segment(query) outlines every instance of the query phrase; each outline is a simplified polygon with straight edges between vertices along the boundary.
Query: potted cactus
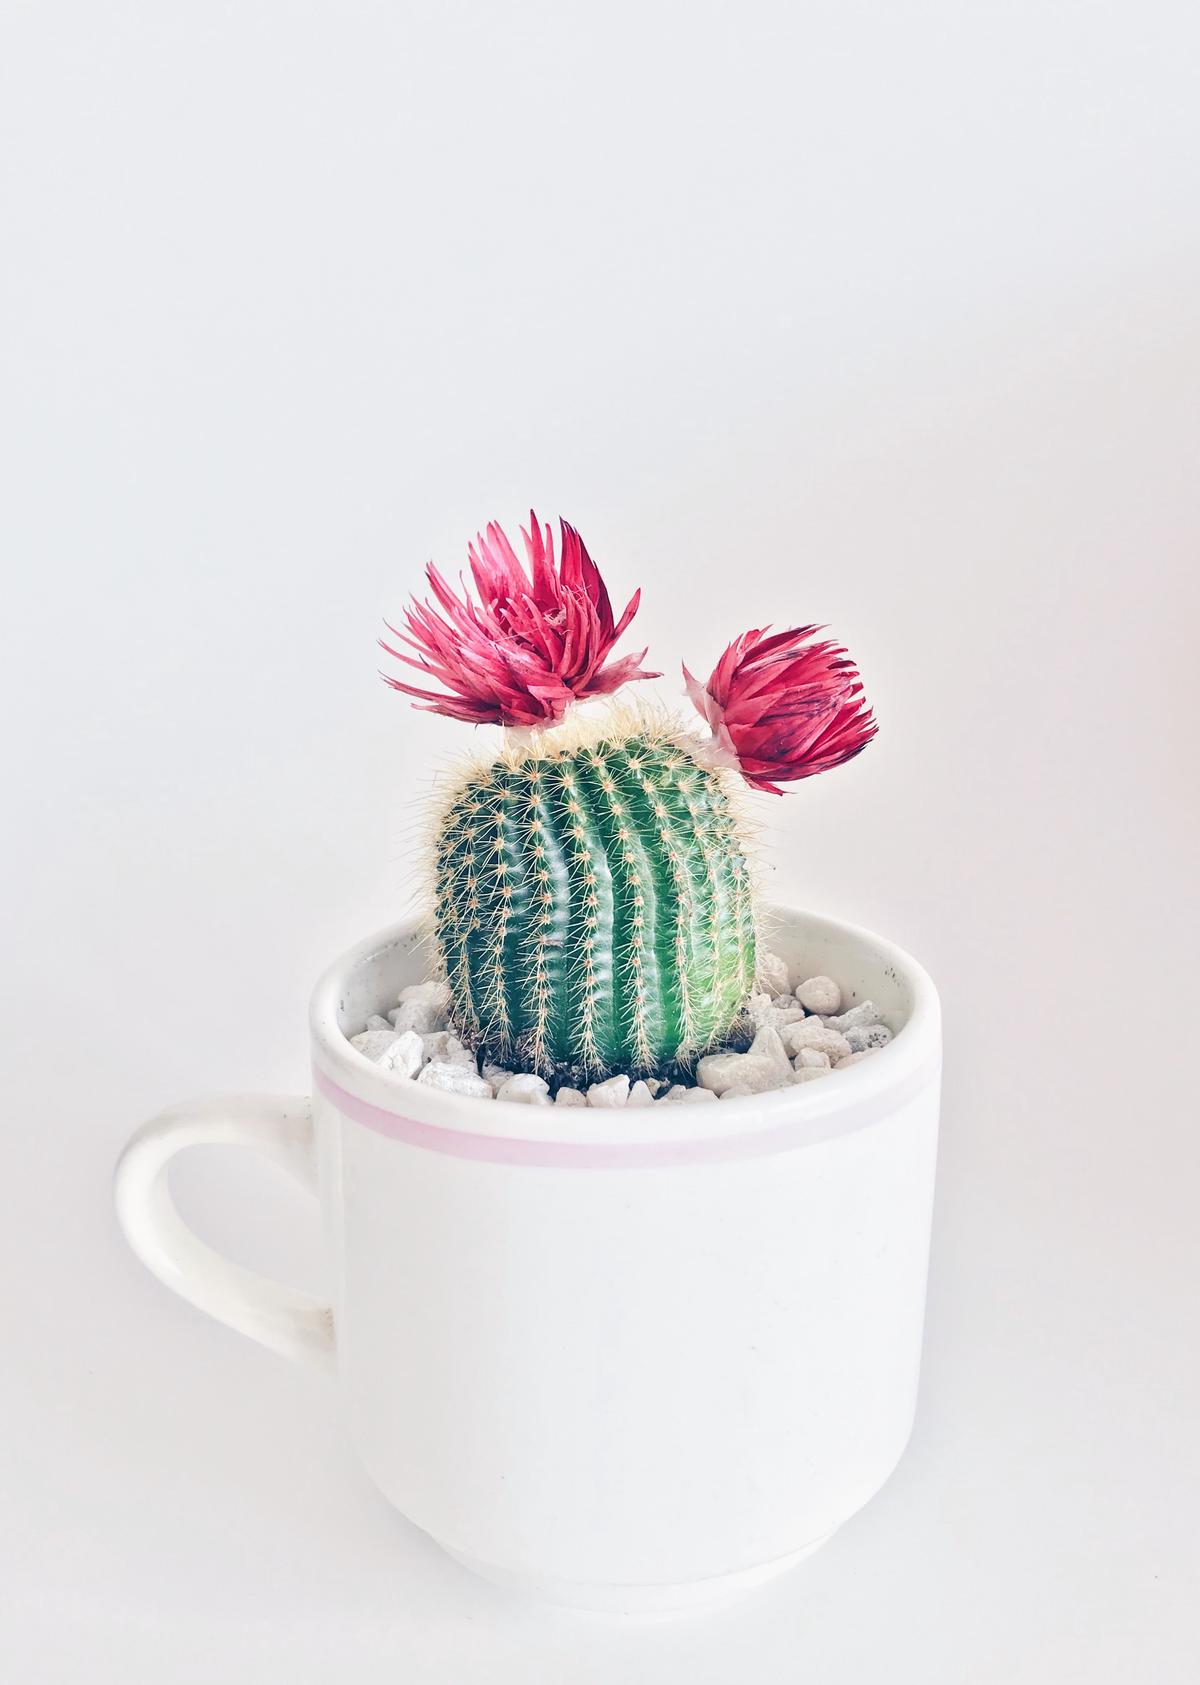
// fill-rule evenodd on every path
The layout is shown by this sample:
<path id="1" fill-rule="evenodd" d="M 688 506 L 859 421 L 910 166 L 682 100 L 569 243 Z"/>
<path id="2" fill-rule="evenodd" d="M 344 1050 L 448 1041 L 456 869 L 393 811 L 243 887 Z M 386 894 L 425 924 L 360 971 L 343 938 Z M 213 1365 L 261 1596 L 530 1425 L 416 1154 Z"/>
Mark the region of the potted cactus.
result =
<path id="1" fill-rule="evenodd" d="M 429 855 L 430 907 L 359 944 L 330 967 L 311 998 L 312 1098 L 251 1095 L 174 1107 L 139 1130 L 117 1168 L 117 1212 L 135 1251 L 177 1293 L 276 1350 L 336 1370 L 351 1439 L 378 1487 L 450 1554 L 492 1581 L 560 1603 L 616 1611 L 680 1609 L 711 1602 L 786 1570 L 824 1542 L 879 1489 L 903 1451 L 915 1411 L 937 1133 L 940 1035 L 937 995 L 920 965 L 887 940 L 810 910 L 758 907 L 739 813 L 744 784 L 769 792 L 852 758 L 875 733 L 854 663 L 813 626 L 736 637 L 704 684 L 683 672 L 701 729 L 622 703 L 591 720 L 574 705 L 649 677 L 639 656 L 611 655 L 639 606 L 636 593 L 619 619 L 579 535 L 564 523 L 557 556 L 549 530 L 531 520 L 525 569 L 495 525 L 470 550 L 475 596 L 428 570 L 433 601 L 414 604 L 384 645 L 422 675 L 388 680 L 422 707 L 505 731 L 503 746 L 466 767 L 443 795 Z M 331 1262 L 328 1300 L 264 1280 L 211 1253 L 172 1208 L 165 1172 L 183 1146 L 236 1140 L 268 1154 L 319 1195 Z"/>
<path id="2" fill-rule="evenodd" d="M 705 685 L 684 668 L 685 687 L 706 728 L 703 737 L 670 719 L 627 708 L 582 721 L 573 705 L 633 681 L 661 677 L 642 668 L 646 652 L 608 659 L 638 609 L 638 592 L 616 620 L 605 584 L 576 529 L 563 521 L 557 558 L 552 531 L 532 515 L 524 536 L 528 574 L 499 525 L 491 524 L 468 551 L 478 602 L 454 592 L 432 563 L 427 570 L 433 601 L 413 604 L 383 649 L 445 687 L 440 693 L 388 674 L 385 682 L 429 711 L 505 729 L 504 749 L 467 769 L 442 805 L 434 840 L 432 915 L 440 973 L 449 989 L 449 1025 L 460 1044 L 497 1069 L 537 1074 L 551 1092 L 578 1093 L 614 1077 L 690 1082 L 706 1053 L 744 1050 L 751 1041 L 759 925 L 735 782 L 781 795 L 780 784 L 828 770 L 862 752 L 876 730 L 853 660 L 812 625 L 774 633 L 751 629 L 730 643 Z"/>

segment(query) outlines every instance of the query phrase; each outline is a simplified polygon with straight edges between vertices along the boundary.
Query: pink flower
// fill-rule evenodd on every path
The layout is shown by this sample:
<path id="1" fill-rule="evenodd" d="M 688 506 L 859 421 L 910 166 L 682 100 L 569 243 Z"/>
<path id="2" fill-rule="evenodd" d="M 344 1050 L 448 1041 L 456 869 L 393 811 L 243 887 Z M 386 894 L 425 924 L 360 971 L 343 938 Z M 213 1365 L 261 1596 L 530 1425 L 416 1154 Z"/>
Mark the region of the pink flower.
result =
<path id="1" fill-rule="evenodd" d="M 472 722 L 541 728 L 559 722 L 572 701 L 613 691 L 627 681 L 661 676 L 639 668 L 646 651 L 603 665 L 605 659 L 634 617 L 641 597 L 637 591 L 615 624 L 608 592 L 576 529 L 561 520 L 561 559 L 556 562 L 551 527 L 542 528 L 531 510 L 531 532 L 522 531 L 530 572 L 528 577 L 501 527 L 492 522 L 467 553 L 480 603 L 473 602 L 466 587 L 456 596 L 431 562 L 426 575 L 441 614 L 432 603 L 413 600 L 405 614 L 404 628 L 387 627 L 416 657 L 381 641 L 381 648 L 440 682 L 450 694 L 413 687 L 384 674 L 389 686 L 419 700 L 425 710 Z"/>
<path id="2" fill-rule="evenodd" d="M 782 795 L 774 780 L 797 780 L 832 768 L 860 753 L 877 731 L 856 667 L 845 650 L 832 641 L 808 642 L 822 627 L 807 626 L 766 637 L 766 630 L 748 630 L 727 647 L 704 687 L 683 667 L 689 697 L 711 727 L 716 742 L 752 786 Z"/>

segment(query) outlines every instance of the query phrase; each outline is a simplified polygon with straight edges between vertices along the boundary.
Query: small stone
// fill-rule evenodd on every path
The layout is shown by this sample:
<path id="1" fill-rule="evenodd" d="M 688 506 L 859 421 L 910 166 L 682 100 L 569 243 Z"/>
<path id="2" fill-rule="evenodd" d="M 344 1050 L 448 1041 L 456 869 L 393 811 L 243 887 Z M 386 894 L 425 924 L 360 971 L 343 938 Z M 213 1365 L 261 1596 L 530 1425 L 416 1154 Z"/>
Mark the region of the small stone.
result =
<path id="1" fill-rule="evenodd" d="M 414 999 L 403 1003 L 389 1012 L 388 1016 L 398 1033 L 410 1030 L 423 1034 L 444 1030 L 447 1014 L 444 1007 L 430 1000 Z"/>
<path id="2" fill-rule="evenodd" d="M 848 1010 L 839 1016 L 832 1016 L 827 1019 L 828 1026 L 844 1034 L 849 1028 L 873 1026 L 882 1022 L 882 1014 L 872 1001 L 866 1000 Z"/>
<path id="3" fill-rule="evenodd" d="M 814 1048 L 825 1053 L 833 1064 L 852 1050 L 846 1040 L 838 1031 L 827 1026 L 814 1017 L 787 1027 L 783 1034 L 784 1045 L 795 1056 L 805 1047 Z"/>
<path id="4" fill-rule="evenodd" d="M 830 1074 L 830 1067 L 827 1065 L 823 1067 L 800 1067 L 794 1070 L 790 1079 L 793 1084 L 804 1083 Z"/>
<path id="5" fill-rule="evenodd" d="M 389 1028 L 387 1031 L 369 1030 L 351 1038 L 351 1045 L 371 1061 L 379 1063 L 397 1039 L 395 1032 Z"/>
<path id="6" fill-rule="evenodd" d="M 785 1083 L 790 1073 L 785 1055 L 781 1065 L 768 1054 L 746 1052 L 742 1054 L 709 1055 L 700 1061 L 697 1073 L 701 1086 L 723 1097 L 727 1089 L 736 1085 L 740 1092 L 749 1093 L 766 1092 Z"/>
<path id="7" fill-rule="evenodd" d="M 420 1036 L 427 1059 L 435 1057 L 475 1067 L 475 1056 L 451 1032 L 443 1030 Z"/>
<path id="8" fill-rule="evenodd" d="M 433 980 L 407 986 L 400 990 L 397 1000 L 400 1005 L 419 1003 L 428 1004 L 442 1011 L 448 1011 L 450 1004 L 450 992 L 448 984 L 443 980 Z"/>
<path id="9" fill-rule="evenodd" d="M 626 1104 L 629 1108 L 650 1105 L 653 1100 L 653 1095 L 645 1080 L 639 1080 L 630 1089 Z"/>
<path id="10" fill-rule="evenodd" d="M 513 1074 L 494 1095 L 497 1100 L 511 1101 L 525 1104 L 550 1105 L 549 1084 L 538 1075 L 530 1073 Z"/>
<path id="11" fill-rule="evenodd" d="M 651 1077 L 644 1079 L 646 1085 L 652 1097 L 657 1097 L 660 1092 L 665 1089 L 668 1085 L 661 1079 Z"/>
<path id="12" fill-rule="evenodd" d="M 718 1095 L 740 1078 L 740 1063 L 745 1055 L 734 1053 L 708 1055 L 700 1060 L 697 1067 L 697 1082 L 699 1086 Z"/>
<path id="13" fill-rule="evenodd" d="M 758 1031 L 746 1055 L 749 1059 L 756 1057 L 767 1059 L 783 1076 L 787 1075 L 790 1064 L 789 1056 L 777 1030 L 769 1025 L 763 1025 Z"/>
<path id="14" fill-rule="evenodd" d="M 845 1037 L 853 1053 L 875 1051 L 887 1045 L 892 1038 L 892 1034 L 886 1025 L 881 1024 L 851 1026 L 844 1031 Z"/>
<path id="15" fill-rule="evenodd" d="M 816 1047 L 801 1047 L 794 1061 L 795 1070 L 808 1069 L 826 1070 L 831 1068 L 831 1061 L 828 1053 Z"/>
<path id="16" fill-rule="evenodd" d="M 490 1085 L 478 1075 L 472 1066 L 441 1059 L 432 1059 L 422 1070 L 417 1080 L 419 1084 L 464 1096 L 491 1099 L 493 1095 Z"/>
<path id="17" fill-rule="evenodd" d="M 708 1089 L 700 1087 L 684 1088 L 679 1104 L 691 1104 L 715 1101 L 718 1097 Z"/>
<path id="18" fill-rule="evenodd" d="M 425 1057 L 421 1037 L 414 1032 L 410 1031 L 394 1039 L 379 1061 L 381 1068 L 408 1080 L 416 1077 L 425 1061 Z"/>
<path id="19" fill-rule="evenodd" d="M 673 1084 L 664 1091 L 656 1100 L 655 1104 L 680 1104 L 691 1090 L 683 1084 Z M 708 1092 L 706 1089 L 700 1092 Z"/>
<path id="20" fill-rule="evenodd" d="M 787 1024 L 804 1020 L 805 1010 L 791 996 L 785 996 L 772 999 L 765 1008 L 751 1014 L 757 1031 L 768 1026 L 781 1035 Z"/>
<path id="21" fill-rule="evenodd" d="M 369 1032 L 373 1031 L 395 1033 L 391 1020 L 379 1014 L 373 1014 L 367 1018 L 365 1029 Z"/>
<path id="22" fill-rule="evenodd" d="M 835 1063 L 833 1068 L 838 1071 L 872 1056 L 876 1049 L 865 1050 L 853 1052 L 843 1057 Z"/>
<path id="23" fill-rule="evenodd" d="M 591 1085 L 587 1091 L 587 1102 L 591 1107 L 610 1109 L 624 1107 L 628 1100 L 630 1089 L 630 1080 L 627 1074 L 621 1074 Z"/>
<path id="24" fill-rule="evenodd" d="M 512 1071 L 498 1066 L 490 1062 L 485 1062 L 482 1068 L 482 1075 L 492 1088 L 494 1094 L 514 1075 Z"/>
<path id="25" fill-rule="evenodd" d="M 822 1015 L 840 1013 L 842 1000 L 841 989 L 835 980 L 823 975 L 819 975 L 807 979 L 796 987 L 796 997 L 809 1012 Z"/>
<path id="26" fill-rule="evenodd" d="M 791 986 L 787 962 L 780 956 L 769 951 L 759 950 L 757 968 L 758 981 L 770 993 L 777 996 L 790 994 Z"/>
<path id="27" fill-rule="evenodd" d="M 572 1107 L 584 1107 L 588 1104 L 586 1095 L 577 1089 L 565 1085 L 559 1089 L 555 1097 L 554 1103 L 559 1106 Z"/>

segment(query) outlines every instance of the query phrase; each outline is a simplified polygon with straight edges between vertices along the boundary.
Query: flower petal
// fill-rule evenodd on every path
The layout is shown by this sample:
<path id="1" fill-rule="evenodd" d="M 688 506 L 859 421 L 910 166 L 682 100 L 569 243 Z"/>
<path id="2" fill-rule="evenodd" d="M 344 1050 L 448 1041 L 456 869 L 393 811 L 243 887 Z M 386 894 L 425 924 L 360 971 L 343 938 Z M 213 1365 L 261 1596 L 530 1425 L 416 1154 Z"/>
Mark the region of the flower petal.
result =
<path id="1" fill-rule="evenodd" d="M 388 677 L 391 687 L 418 699 L 418 705 L 464 720 L 541 727 L 560 720 L 572 702 L 589 695 L 609 693 L 627 681 L 656 676 L 640 668 L 646 652 L 604 664 L 612 649 L 635 615 L 641 595 L 637 591 L 616 624 L 604 580 L 575 528 L 562 520 L 560 555 L 556 561 L 552 530 L 530 512 L 530 528 L 522 531 L 529 571 L 520 563 L 503 529 L 493 521 L 468 547 L 468 562 L 478 602 L 463 581 L 457 594 L 431 562 L 426 571 L 433 601 L 409 603 L 403 629 L 387 626 L 404 649 L 381 643 L 386 652 L 444 684 L 447 694 L 423 690 Z"/>
<path id="2" fill-rule="evenodd" d="M 749 630 L 727 646 L 704 687 L 684 668 L 688 694 L 723 749 L 734 757 L 745 779 L 756 787 L 780 795 L 778 781 L 794 781 L 830 769 L 860 753 L 877 731 L 855 664 L 843 648 L 830 640 L 810 642 L 824 628 L 813 624 L 766 636 L 768 628 Z"/>

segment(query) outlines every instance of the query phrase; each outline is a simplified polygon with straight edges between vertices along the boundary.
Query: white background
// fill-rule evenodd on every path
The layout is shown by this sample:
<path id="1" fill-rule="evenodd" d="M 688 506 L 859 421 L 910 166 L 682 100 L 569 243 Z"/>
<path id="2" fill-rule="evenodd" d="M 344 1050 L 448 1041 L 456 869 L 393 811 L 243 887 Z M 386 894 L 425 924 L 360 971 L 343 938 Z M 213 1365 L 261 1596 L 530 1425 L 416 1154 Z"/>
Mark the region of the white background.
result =
<path id="1" fill-rule="evenodd" d="M 4 1331 L 0 1598 L 11 1677 L 39 1682 L 717 1682 L 1182 1682 L 1197 1677 L 1198 1461 L 1195 823 L 1200 400 L 1200 29 L 1190 3 L 791 3 L 7 4 L 1 24 L 4 722 L 15 773 L 5 846 L 6 1150 L 0 1188 Z M 373 637 L 433 557 L 453 571 L 473 530 L 493 515 L 515 526 L 530 504 L 575 520 L 620 596 L 645 586 L 639 629 L 675 695 L 680 658 L 701 669 L 748 623 L 827 620 L 859 657 L 882 729 L 851 767 L 759 804 L 773 893 L 879 927 L 924 959 L 944 991 L 948 1062 L 923 1399 L 911 1452 L 882 1496 L 803 1569 L 730 1612 L 691 1623 L 626 1627 L 523 1607 L 466 1578 L 376 1496 L 340 1438 L 333 1391 L 174 1302 L 124 1251 L 109 1211 L 110 1163 L 139 1118 L 194 1092 L 303 1086 L 305 994 L 329 957 L 407 908 L 424 793 L 469 729 L 413 713 L 378 682 Z M 312 1213 L 264 1171 L 214 1152 L 180 1166 L 179 1197 L 197 1224 L 238 1256 L 304 1280 L 320 1276 Z"/>

